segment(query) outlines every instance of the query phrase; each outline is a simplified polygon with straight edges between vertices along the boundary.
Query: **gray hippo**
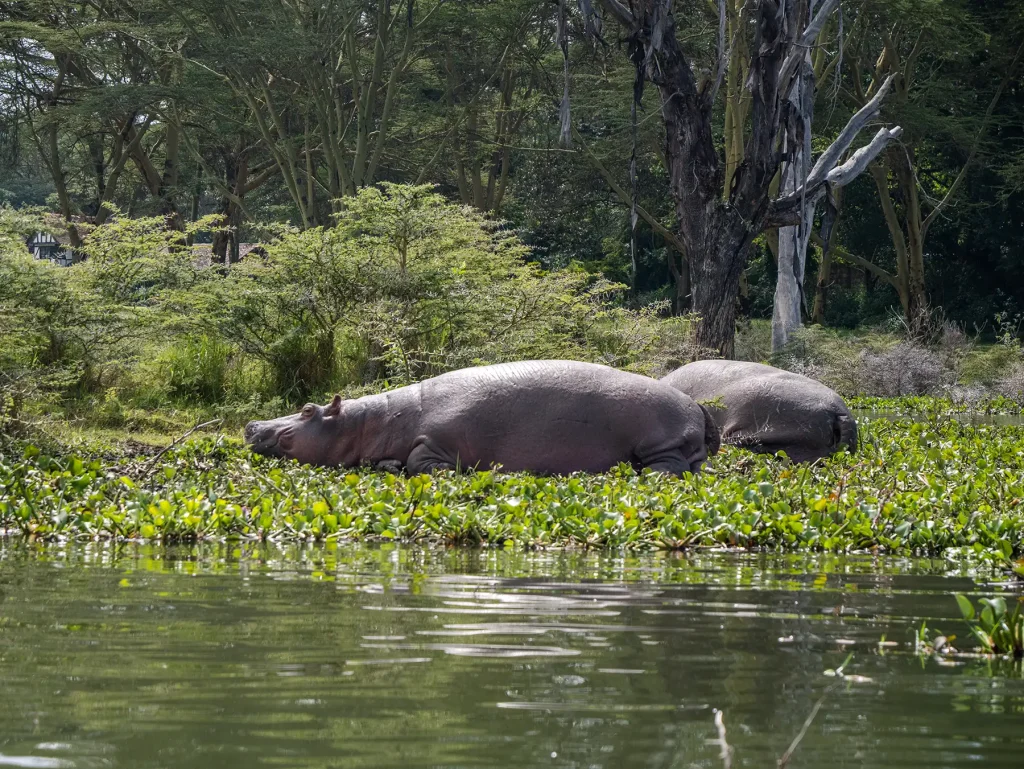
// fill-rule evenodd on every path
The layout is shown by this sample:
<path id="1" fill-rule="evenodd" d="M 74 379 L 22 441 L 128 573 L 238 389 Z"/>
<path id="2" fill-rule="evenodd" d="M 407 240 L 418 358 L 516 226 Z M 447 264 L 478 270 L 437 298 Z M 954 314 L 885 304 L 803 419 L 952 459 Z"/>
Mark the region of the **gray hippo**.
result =
<path id="1" fill-rule="evenodd" d="M 246 442 L 258 454 L 291 458 L 313 465 L 353 467 L 362 465 L 417 474 L 440 469 L 502 467 L 503 471 L 554 475 L 575 472 L 604 472 L 623 462 L 677 475 L 698 471 L 709 454 L 719 449 L 718 431 L 710 413 L 681 392 L 650 378 L 590 363 L 553 360 L 510 363 L 462 369 L 385 393 L 347 401 L 338 396 L 326 407 L 308 403 L 299 414 L 247 424 L 244 433 Z"/>
<path id="2" fill-rule="evenodd" d="M 709 406 L 721 433 L 722 442 L 749 449 L 758 453 L 773 453 L 782 450 L 795 462 L 809 461 L 828 456 L 846 447 L 853 453 L 857 448 L 857 424 L 842 398 L 827 386 L 807 377 L 758 363 L 718 360 L 707 360 L 685 365 L 659 380 L 678 389 L 700 403 Z"/>

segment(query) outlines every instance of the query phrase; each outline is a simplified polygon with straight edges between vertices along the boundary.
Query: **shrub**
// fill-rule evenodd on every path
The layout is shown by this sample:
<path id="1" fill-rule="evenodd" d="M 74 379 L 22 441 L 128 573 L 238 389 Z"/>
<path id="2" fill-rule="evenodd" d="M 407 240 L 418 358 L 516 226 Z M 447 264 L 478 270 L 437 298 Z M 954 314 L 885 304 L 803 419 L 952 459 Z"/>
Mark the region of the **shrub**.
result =
<path id="1" fill-rule="evenodd" d="M 950 379 L 950 373 L 939 354 L 911 341 L 904 341 L 887 351 L 879 353 L 864 352 L 861 357 L 860 368 L 860 388 L 862 392 L 882 396 L 927 395 L 940 393 L 944 386 L 953 383 Z"/>
<path id="2" fill-rule="evenodd" d="M 25 238 L 28 233 L 48 229 L 45 220 L 35 212 L 16 212 L 0 206 L 0 328 L 4 329 L 0 337 L 0 432 L 9 433 L 24 430 L 25 407 L 32 401 L 49 400 L 55 392 L 68 388 L 82 378 L 88 364 L 82 357 L 80 340 L 88 335 L 89 330 L 76 297 L 69 289 L 65 272 L 48 262 L 35 260 L 25 248 Z"/>
<path id="3" fill-rule="evenodd" d="M 226 394 L 231 352 L 231 347 L 219 340 L 208 335 L 203 335 L 196 338 L 188 338 L 174 343 L 165 349 L 155 362 L 162 380 L 161 389 L 174 398 L 205 403 L 221 402 Z"/>
<path id="4" fill-rule="evenodd" d="M 630 323 L 645 324 L 650 319 L 609 304 L 622 288 L 574 268 L 550 273 L 528 261 L 529 250 L 512 234 L 471 209 L 452 205 L 430 188 L 384 184 L 345 200 L 335 225 L 303 231 L 285 230 L 268 246 L 266 258 L 245 260 L 222 277 L 214 276 L 200 293 L 190 289 L 172 295 L 175 312 L 194 316 L 251 357 L 264 362 L 273 375 L 276 393 L 294 400 L 376 378 L 400 385 L 462 366 L 531 358 L 569 357 L 586 359 L 609 352 L 616 330 L 606 328 L 613 315 L 629 337 Z M 596 352 L 587 346 L 597 341 L 606 346 Z"/>
<path id="5" fill-rule="evenodd" d="M 1022 360 L 1020 348 L 1000 344 L 976 348 L 966 355 L 961 366 L 961 379 L 966 384 L 976 384 L 986 386 L 995 386 L 999 391 L 1001 382 Z"/>
<path id="6" fill-rule="evenodd" d="M 771 321 L 759 319 L 750 319 L 743 322 L 738 326 L 735 341 L 735 357 L 739 360 L 755 362 L 761 362 L 768 361 L 771 357 Z"/>
<path id="7" fill-rule="evenodd" d="M 1024 361 L 1018 361 L 1012 365 L 996 383 L 993 389 L 996 393 L 1019 403 L 1024 403 Z"/>

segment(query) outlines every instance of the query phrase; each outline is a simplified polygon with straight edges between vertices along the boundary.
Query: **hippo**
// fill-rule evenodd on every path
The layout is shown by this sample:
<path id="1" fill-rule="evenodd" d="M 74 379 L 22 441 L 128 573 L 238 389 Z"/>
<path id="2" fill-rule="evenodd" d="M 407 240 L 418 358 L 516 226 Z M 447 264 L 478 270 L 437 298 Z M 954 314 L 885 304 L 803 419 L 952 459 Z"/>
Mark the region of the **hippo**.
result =
<path id="1" fill-rule="evenodd" d="M 489 365 L 459 370 L 391 391 L 347 401 L 336 395 L 329 405 L 306 404 L 300 413 L 267 421 L 251 421 L 244 429 L 245 442 L 258 454 L 295 459 L 305 464 L 333 467 L 371 466 L 381 470 L 419 474 L 438 470 L 500 467 L 506 472 L 527 471 L 540 475 L 560 475 L 575 472 L 603 473 L 621 463 L 677 475 L 699 471 L 704 461 L 719 448 L 718 432 L 711 414 L 681 392 L 654 379 L 590 363 L 550 360 Z"/>
<path id="2" fill-rule="evenodd" d="M 757 363 L 722 360 L 706 360 L 685 365 L 659 380 L 678 389 L 705 406 L 710 406 L 721 435 L 722 442 L 762 453 L 784 452 L 795 462 L 811 461 L 831 455 L 845 447 L 854 453 L 857 448 L 857 424 L 840 395 L 828 387 L 808 377 Z"/>

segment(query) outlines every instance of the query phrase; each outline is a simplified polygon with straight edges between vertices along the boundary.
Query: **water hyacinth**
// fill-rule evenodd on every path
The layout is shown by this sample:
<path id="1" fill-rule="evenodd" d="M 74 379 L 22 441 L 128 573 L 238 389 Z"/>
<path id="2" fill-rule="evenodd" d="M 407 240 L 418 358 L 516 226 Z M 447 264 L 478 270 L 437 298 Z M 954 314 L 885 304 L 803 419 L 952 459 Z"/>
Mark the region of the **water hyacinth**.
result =
<path id="1" fill-rule="evenodd" d="M 290 542 L 344 539 L 532 547 L 568 546 L 684 549 L 722 547 L 773 550 L 981 556 L 1009 565 L 1024 552 L 1024 425 L 965 425 L 954 420 L 938 419 L 924 423 L 876 421 L 862 424 L 862 450 L 808 466 L 726 448 L 699 477 L 672 478 L 621 467 L 607 474 L 544 478 L 488 472 L 407 477 L 362 470 L 328 470 L 254 456 L 231 437 L 206 438 L 170 451 L 157 459 L 110 464 L 97 459 L 46 457 L 31 447 L 20 455 L 0 454 L 0 528 L 6 535 L 47 541 L 67 539 L 125 539 L 173 542 L 238 538 Z"/>

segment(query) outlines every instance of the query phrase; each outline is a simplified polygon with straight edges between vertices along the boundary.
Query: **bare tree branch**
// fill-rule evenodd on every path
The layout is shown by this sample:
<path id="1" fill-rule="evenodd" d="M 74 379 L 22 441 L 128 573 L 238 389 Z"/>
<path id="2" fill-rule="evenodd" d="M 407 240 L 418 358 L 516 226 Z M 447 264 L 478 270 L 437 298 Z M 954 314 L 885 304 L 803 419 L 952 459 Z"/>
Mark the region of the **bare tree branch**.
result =
<path id="1" fill-rule="evenodd" d="M 859 132 L 863 129 L 865 125 L 876 118 L 880 113 L 882 101 L 888 92 L 896 75 L 890 75 L 869 102 L 862 107 L 850 120 L 830 147 L 823 152 L 809 174 L 806 184 L 808 189 L 823 182 L 829 173 L 836 165 L 841 157 L 849 148 Z"/>
<path id="2" fill-rule="evenodd" d="M 789 80 L 795 72 L 799 63 L 805 56 L 809 48 L 814 45 L 826 22 L 828 17 L 838 4 L 839 0 L 826 0 L 815 16 L 808 24 L 797 43 L 787 55 L 779 71 L 779 82 L 785 91 L 789 86 Z"/>
<path id="3" fill-rule="evenodd" d="M 804 48 L 808 48 L 813 45 L 824 26 L 828 17 L 839 4 L 839 0 L 825 0 L 818 12 L 805 29 L 799 42 L 799 47 Z"/>
<path id="4" fill-rule="evenodd" d="M 708 102 L 712 106 L 715 101 L 726 71 L 728 61 L 730 57 L 734 40 L 730 42 L 728 52 L 725 47 L 726 27 L 726 0 L 719 0 L 718 56 L 717 67 L 714 83 L 709 95 Z"/>
<path id="5" fill-rule="evenodd" d="M 627 7 L 617 0 L 599 0 L 602 7 L 615 18 L 618 22 L 624 26 L 631 27 L 634 23 L 634 19 L 633 15 Z"/>
<path id="6" fill-rule="evenodd" d="M 846 162 L 830 171 L 826 177 L 828 183 L 837 186 L 845 186 L 865 170 L 868 165 L 877 157 L 890 141 L 898 139 L 902 134 L 902 129 L 899 125 L 891 129 L 881 128 L 870 143 L 857 150 Z"/>

